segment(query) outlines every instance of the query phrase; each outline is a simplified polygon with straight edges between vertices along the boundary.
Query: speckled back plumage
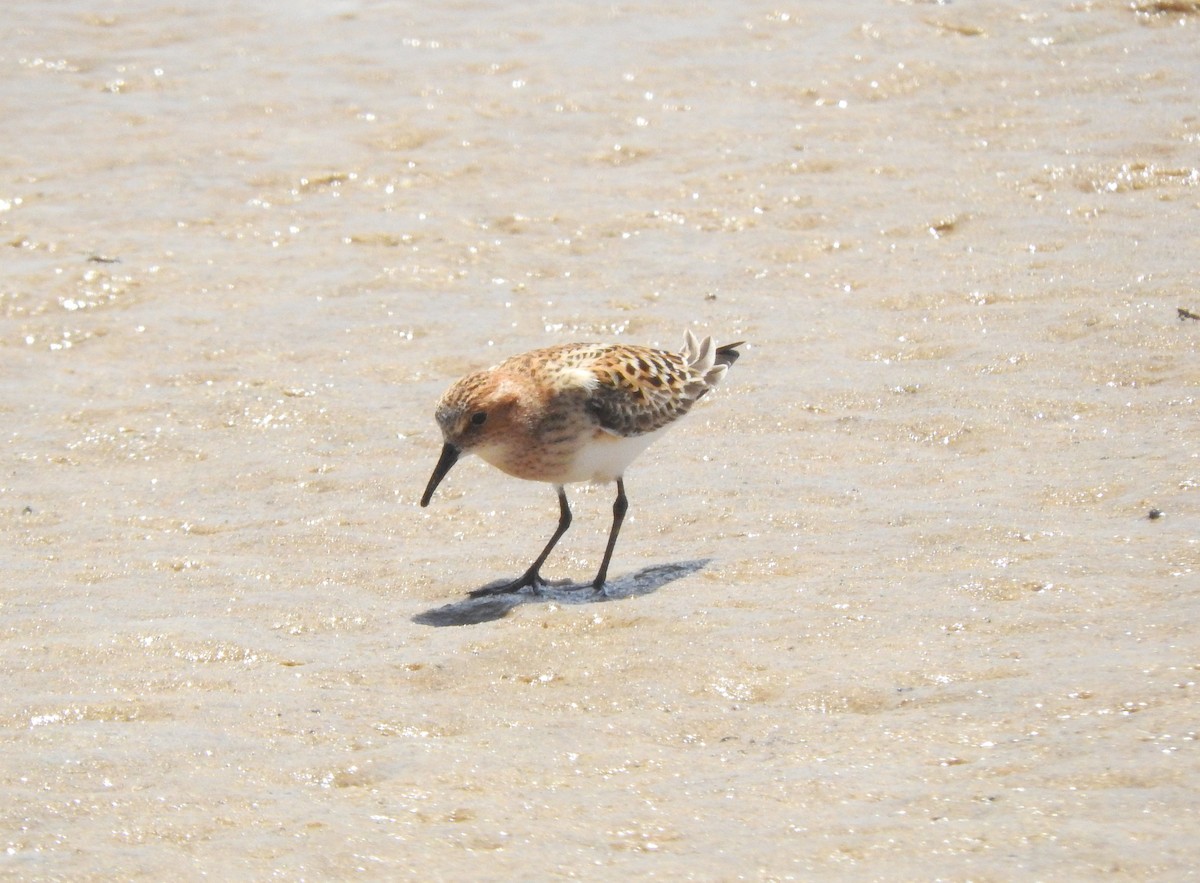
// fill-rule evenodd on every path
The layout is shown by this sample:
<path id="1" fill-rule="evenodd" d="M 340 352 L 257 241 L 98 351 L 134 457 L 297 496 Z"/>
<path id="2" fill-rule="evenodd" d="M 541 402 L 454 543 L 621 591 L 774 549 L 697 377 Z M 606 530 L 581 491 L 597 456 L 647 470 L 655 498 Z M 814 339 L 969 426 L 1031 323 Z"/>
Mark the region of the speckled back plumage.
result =
<path id="1" fill-rule="evenodd" d="M 688 412 L 697 400 L 718 385 L 729 365 L 737 359 L 736 343 L 715 350 L 709 337 L 700 345 L 689 331 L 683 354 L 629 345 L 587 346 L 564 353 L 566 360 L 595 376 L 595 384 L 589 391 L 587 407 L 605 430 L 619 436 L 637 436 L 663 428 Z"/>

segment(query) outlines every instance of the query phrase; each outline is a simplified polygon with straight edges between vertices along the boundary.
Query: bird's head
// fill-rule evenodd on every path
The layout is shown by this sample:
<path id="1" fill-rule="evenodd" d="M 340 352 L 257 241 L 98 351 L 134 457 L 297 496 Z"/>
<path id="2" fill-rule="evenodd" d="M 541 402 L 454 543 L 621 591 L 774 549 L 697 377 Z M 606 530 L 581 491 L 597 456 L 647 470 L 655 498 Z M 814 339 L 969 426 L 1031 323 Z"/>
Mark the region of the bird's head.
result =
<path id="1" fill-rule="evenodd" d="M 487 457 L 488 450 L 501 446 L 510 437 L 513 422 L 519 418 L 519 395 L 511 384 L 498 377 L 491 371 L 480 371 L 466 376 L 451 386 L 438 402 L 435 418 L 443 434 L 444 442 L 441 454 L 421 500 L 422 507 L 428 505 L 438 485 L 463 454 L 476 453 Z"/>

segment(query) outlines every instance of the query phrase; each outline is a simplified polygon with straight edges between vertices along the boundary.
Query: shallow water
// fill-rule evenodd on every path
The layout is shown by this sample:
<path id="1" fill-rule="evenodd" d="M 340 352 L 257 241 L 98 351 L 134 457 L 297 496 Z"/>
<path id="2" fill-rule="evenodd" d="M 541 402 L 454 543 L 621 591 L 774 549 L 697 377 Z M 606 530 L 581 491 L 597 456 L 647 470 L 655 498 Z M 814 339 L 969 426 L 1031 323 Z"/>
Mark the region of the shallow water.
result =
<path id="1" fill-rule="evenodd" d="M 267 12 L 225 4 L 124 2 L 104 12 L 74 1 L 7 5 L 0 58 L 6 149 L 0 163 L 0 531 L 8 578 L 0 586 L 2 875 L 22 879 L 347 877 L 359 869 L 400 878 L 934 879 L 1192 879 L 1198 862 L 1196 673 L 1200 667 L 1200 326 L 1195 252 L 1200 241 L 1200 16 L 1187 4 L 710 3 L 701 5 L 277 3 Z M 432 402 L 459 374 L 537 345 L 604 338 L 676 347 L 685 328 L 751 343 L 723 386 L 626 474 L 631 509 L 613 563 L 609 600 L 560 589 L 539 598 L 467 600 L 466 592 L 527 567 L 557 517 L 553 492 L 464 460 L 424 511 L 416 505 L 439 449 Z M 576 519 L 546 573 L 583 582 L 594 572 L 607 533 L 612 488 L 571 488 Z"/>

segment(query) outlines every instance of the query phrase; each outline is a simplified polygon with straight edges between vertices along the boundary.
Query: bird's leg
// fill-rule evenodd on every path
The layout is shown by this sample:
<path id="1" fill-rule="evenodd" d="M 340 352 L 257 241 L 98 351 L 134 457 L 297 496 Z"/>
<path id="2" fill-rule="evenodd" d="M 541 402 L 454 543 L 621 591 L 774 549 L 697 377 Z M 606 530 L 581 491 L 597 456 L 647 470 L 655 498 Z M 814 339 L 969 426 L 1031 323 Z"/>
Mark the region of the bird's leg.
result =
<path id="1" fill-rule="evenodd" d="M 602 562 L 593 584 L 594 588 L 599 591 L 603 589 L 611 557 L 613 553 L 622 522 L 628 507 L 628 503 L 625 493 L 622 478 L 616 479 L 617 495 L 613 505 L 613 520 L 608 541 Z"/>
<path id="2" fill-rule="evenodd" d="M 564 488 L 560 485 L 557 490 L 560 507 L 560 517 L 556 530 L 541 553 L 524 574 L 513 582 L 496 587 L 479 589 L 471 592 L 470 597 L 476 597 L 514 592 L 526 587 L 536 587 L 544 582 L 540 575 L 540 569 L 557 543 L 571 525 L 572 516 Z"/>
<path id="3" fill-rule="evenodd" d="M 554 533 L 543 550 L 524 575 L 512 584 L 515 589 L 525 586 L 535 586 L 542 581 L 540 574 L 541 567 L 560 539 L 568 529 L 572 521 L 572 517 L 564 487 L 559 484 L 557 491 L 560 508 L 560 516 L 558 524 Z"/>

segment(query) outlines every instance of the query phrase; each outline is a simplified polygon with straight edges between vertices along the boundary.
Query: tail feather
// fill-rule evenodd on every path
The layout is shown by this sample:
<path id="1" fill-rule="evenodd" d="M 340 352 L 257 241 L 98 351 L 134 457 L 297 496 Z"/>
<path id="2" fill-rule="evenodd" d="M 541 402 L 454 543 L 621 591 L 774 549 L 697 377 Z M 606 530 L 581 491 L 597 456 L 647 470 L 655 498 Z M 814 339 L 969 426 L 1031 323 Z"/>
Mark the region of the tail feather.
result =
<path id="1" fill-rule="evenodd" d="M 716 364 L 730 366 L 736 362 L 740 355 L 736 348 L 745 344 L 744 340 L 733 343 L 720 346 L 716 349 Z"/>
<path id="2" fill-rule="evenodd" d="M 685 342 L 682 354 L 689 367 L 700 375 L 695 393 L 697 397 L 716 387 L 722 380 L 728 367 L 734 363 L 740 355 L 736 348 L 745 343 L 740 341 L 715 348 L 711 337 L 707 335 L 702 341 L 698 341 L 689 328 L 685 333 Z"/>
<path id="3" fill-rule="evenodd" d="M 740 354 L 736 348 L 745 345 L 744 341 L 718 346 L 714 350 L 711 336 L 706 336 L 702 341 L 698 340 L 690 329 L 685 329 L 685 340 L 681 354 L 688 365 L 699 372 L 704 373 L 714 365 L 731 365 L 739 358 Z"/>

